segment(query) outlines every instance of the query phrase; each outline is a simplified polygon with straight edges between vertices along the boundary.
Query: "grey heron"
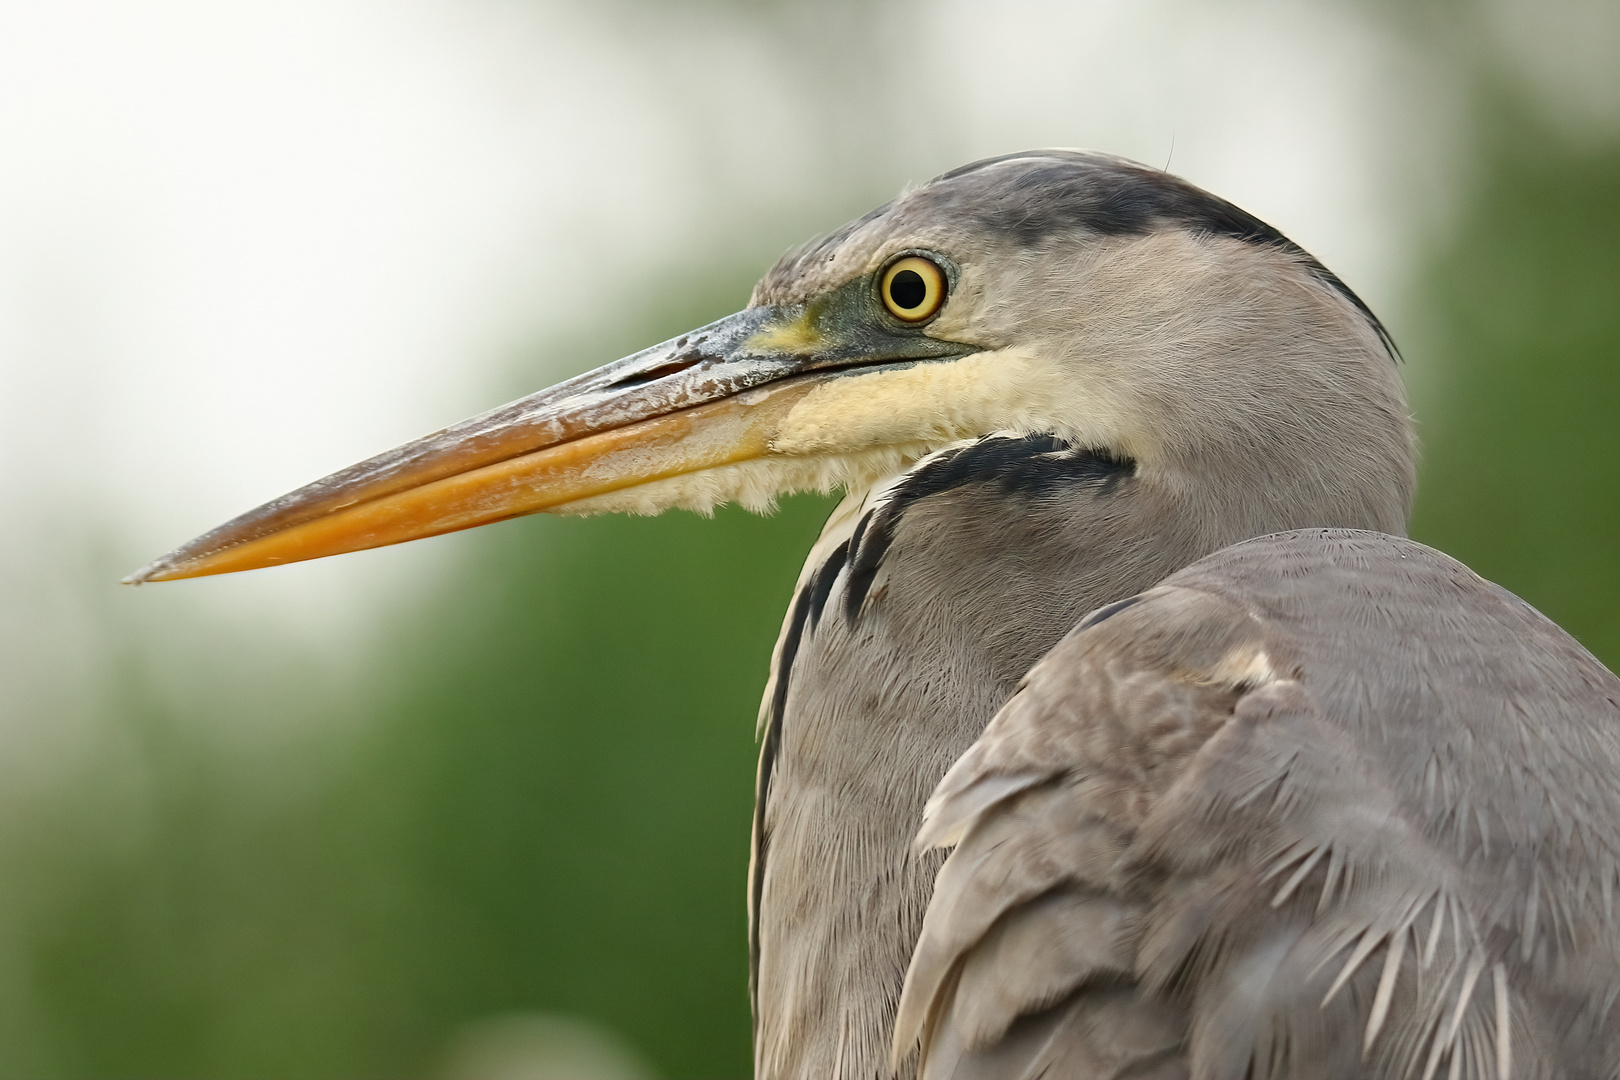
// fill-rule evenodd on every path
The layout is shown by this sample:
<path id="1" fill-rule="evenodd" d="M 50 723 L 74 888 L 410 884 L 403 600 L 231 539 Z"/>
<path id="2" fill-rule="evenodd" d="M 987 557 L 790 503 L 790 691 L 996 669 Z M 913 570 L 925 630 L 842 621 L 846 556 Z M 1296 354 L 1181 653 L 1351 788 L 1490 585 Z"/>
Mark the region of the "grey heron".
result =
<path id="1" fill-rule="evenodd" d="M 1414 487 L 1415 442 L 1390 337 L 1366 305 L 1328 269 L 1256 217 L 1171 175 L 1103 154 L 1040 150 L 978 162 L 941 176 L 779 261 L 742 312 L 336 473 L 216 528 L 132 576 L 139 582 L 231 572 L 390 544 L 530 513 L 653 512 L 737 502 L 759 509 L 790 490 L 846 491 L 808 557 L 777 644 L 764 699 L 749 901 L 756 1071 L 760 1077 L 1574 1077 L 1620 1073 L 1620 938 L 1612 903 L 1620 868 L 1620 682 L 1551 622 L 1443 555 L 1402 538 Z"/>

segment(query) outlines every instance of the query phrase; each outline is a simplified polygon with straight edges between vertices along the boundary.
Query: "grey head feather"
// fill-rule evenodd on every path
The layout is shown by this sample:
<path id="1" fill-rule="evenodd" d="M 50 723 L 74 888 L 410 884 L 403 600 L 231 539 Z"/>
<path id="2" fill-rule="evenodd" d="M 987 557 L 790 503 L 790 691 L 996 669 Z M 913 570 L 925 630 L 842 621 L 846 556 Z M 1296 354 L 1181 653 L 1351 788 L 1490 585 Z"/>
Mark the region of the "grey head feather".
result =
<path id="1" fill-rule="evenodd" d="M 929 219 L 935 225 L 951 221 L 959 232 L 965 224 L 1035 250 L 1057 236 L 1080 229 L 1103 235 L 1141 235 L 1166 227 L 1182 227 L 1205 235 L 1225 237 L 1286 252 L 1341 295 L 1369 322 L 1393 358 L 1399 354 L 1387 329 L 1361 298 L 1331 271 L 1272 226 L 1240 208 L 1176 176 L 1121 157 L 1083 150 L 1043 149 L 997 156 L 959 167 L 819 239 L 790 252 L 761 280 L 755 299 L 801 293 L 819 284 L 817 271 L 863 227 L 900 211 Z"/>

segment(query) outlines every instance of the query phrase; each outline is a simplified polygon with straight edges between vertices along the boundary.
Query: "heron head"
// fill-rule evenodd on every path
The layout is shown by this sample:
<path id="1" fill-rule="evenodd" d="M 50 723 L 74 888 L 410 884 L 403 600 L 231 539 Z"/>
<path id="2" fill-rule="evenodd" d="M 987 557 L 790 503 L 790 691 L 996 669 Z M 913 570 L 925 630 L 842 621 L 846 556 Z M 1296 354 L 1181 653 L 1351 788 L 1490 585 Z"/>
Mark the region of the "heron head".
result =
<path id="1" fill-rule="evenodd" d="M 1143 478 L 1183 497 L 1190 513 L 1223 513 L 1242 536 L 1305 524 L 1403 531 L 1413 485 L 1414 444 L 1394 355 L 1381 326 L 1356 296 L 1316 261 L 1259 220 L 1177 178 L 1115 157 L 1075 151 L 1038 151 L 981 162 L 946 174 L 782 259 L 759 283 L 747 308 L 729 317 L 340 471 L 235 519 L 131 575 L 136 582 L 242 570 L 395 543 L 530 513 L 658 512 L 675 506 L 704 511 L 729 500 L 760 510 L 785 492 L 878 484 L 935 451 L 989 435 L 1042 433 L 1134 463 Z"/>

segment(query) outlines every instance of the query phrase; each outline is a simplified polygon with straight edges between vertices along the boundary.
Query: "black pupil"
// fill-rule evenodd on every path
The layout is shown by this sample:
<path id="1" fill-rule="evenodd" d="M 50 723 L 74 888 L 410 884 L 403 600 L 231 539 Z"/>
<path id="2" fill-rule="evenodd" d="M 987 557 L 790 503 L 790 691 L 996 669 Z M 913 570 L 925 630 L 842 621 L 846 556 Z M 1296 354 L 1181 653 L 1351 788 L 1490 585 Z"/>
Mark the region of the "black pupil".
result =
<path id="1" fill-rule="evenodd" d="M 920 274 L 915 271 L 908 269 L 895 274 L 891 281 L 889 290 L 891 298 L 895 305 L 903 309 L 915 309 L 924 302 L 927 292 L 926 284 Z"/>

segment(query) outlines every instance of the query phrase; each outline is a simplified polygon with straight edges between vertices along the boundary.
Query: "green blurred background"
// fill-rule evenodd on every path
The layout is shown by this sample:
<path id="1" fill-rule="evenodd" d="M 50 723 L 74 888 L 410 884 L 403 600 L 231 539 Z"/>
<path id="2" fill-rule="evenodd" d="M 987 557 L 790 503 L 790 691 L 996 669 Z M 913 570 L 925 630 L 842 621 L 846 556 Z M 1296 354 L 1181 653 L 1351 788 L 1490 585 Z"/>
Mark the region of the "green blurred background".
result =
<path id="1" fill-rule="evenodd" d="M 492 208 L 548 206 L 513 225 L 447 214 L 443 228 L 509 238 L 439 304 L 506 296 L 495 331 L 445 335 L 421 364 L 466 366 L 460 382 L 402 373 L 397 399 L 378 368 L 245 371 L 221 391 L 207 368 L 157 368 L 84 298 L 70 230 L 3 233 L 17 251 L 0 279 L 7 501 L 0 715 L 0 1077 L 458 1077 L 493 1080 L 555 1043 L 547 1022 L 607 1045 L 604 1069 L 686 1078 L 749 1073 L 743 886 L 754 767 L 753 721 L 781 611 L 830 499 L 796 496 L 773 517 L 530 519 L 426 544 L 235 580 L 121 591 L 110 582 L 162 548 L 330 467 L 735 310 L 776 252 L 964 159 L 1026 146 L 1088 144 L 1160 161 L 1271 218 L 1369 296 L 1402 342 L 1425 450 L 1415 534 L 1526 597 L 1607 661 L 1620 665 L 1620 43 L 1613 3 L 882 4 L 753 3 L 414 5 L 411 15 L 357 2 L 265 27 L 258 6 L 153 4 L 156 33 L 196 27 L 199 51 L 274 32 L 327 43 L 319 53 L 274 54 L 252 69 L 269 98 L 324 71 L 358 70 L 407 31 L 456 53 L 444 70 L 473 72 L 490 142 L 523 150 L 478 166 L 552 186 L 480 188 Z M 0 6 L 0 40 L 62 50 L 69 80 L 93 81 L 129 27 L 113 5 L 77 4 L 59 27 L 25 3 Z M 374 102 L 377 122 L 460 130 L 475 120 L 421 117 L 433 93 Z M 49 86 L 0 80 L 0 132 L 39 115 Z M 267 459 L 283 469 L 181 497 L 195 471 L 234 476 Z M 250 319 L 248 334 L 314 317 L 295 305 Z M 15 140 L 0 158 L 0 186 L 27 174 Z M 44 303 L 60 336 L 15 332 Z M 150 107 L 208 94 L 207 72 Z M 257 170 L 287 168 L 267 127 Z M 440 257 L 426 244 L 390 255 L 400 265 Z M 322 394 L 342 405 L 334 415 L 298 411 Z M 95 341 L 53 354 L 40 341 Z"/>

